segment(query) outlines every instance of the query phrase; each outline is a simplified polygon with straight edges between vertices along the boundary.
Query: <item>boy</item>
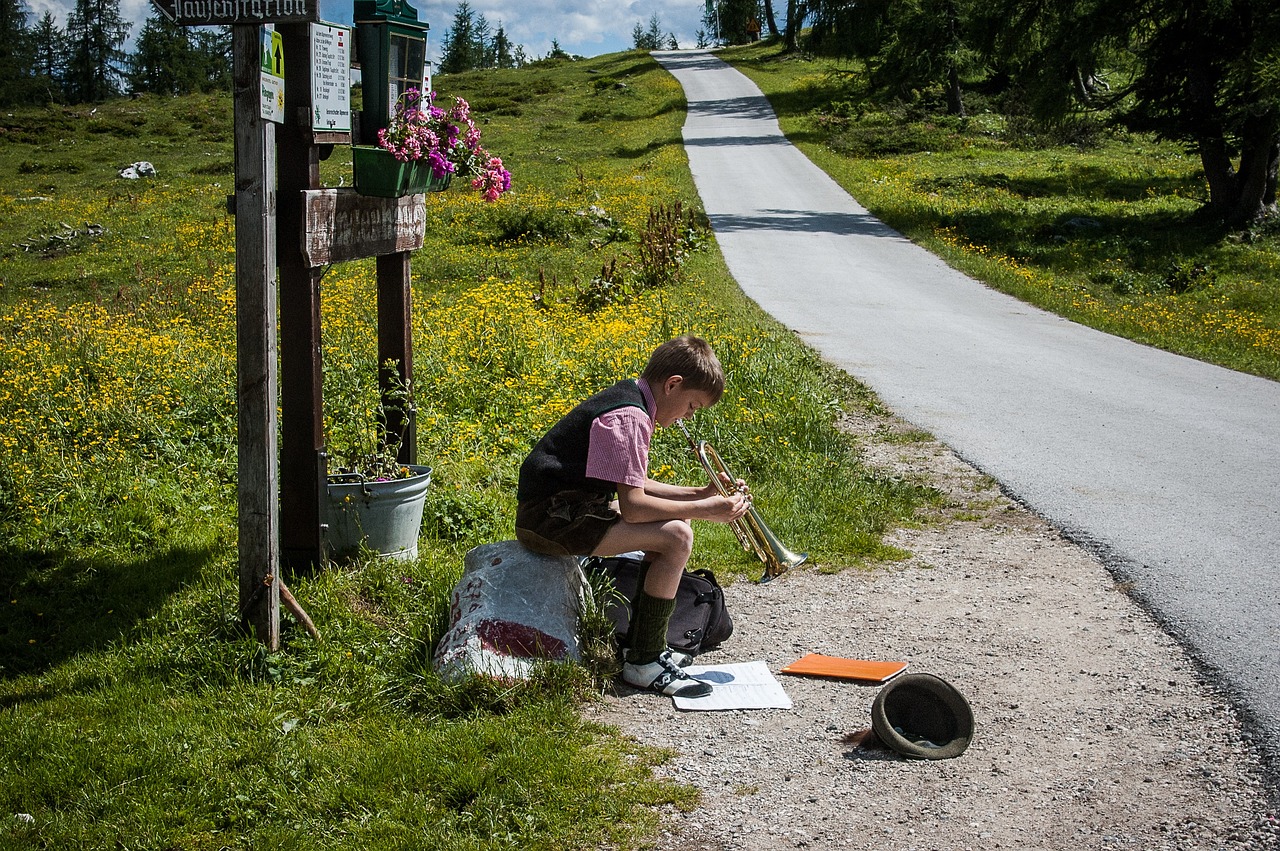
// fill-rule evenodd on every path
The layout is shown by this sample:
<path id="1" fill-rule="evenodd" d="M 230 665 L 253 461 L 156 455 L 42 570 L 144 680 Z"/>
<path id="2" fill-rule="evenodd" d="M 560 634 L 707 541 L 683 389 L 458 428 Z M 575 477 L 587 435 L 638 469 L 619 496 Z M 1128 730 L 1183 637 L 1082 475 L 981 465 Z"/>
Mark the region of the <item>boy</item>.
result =
<path id="1" fill-rule="evenodd" d="M 626 650 L 622 678 L 630 685 L 668 695 L 697 698 L 711 693 L 711 686 L 693 679 L 680 669 L 689 657 L 669 651 L 665 639 L 678 585 L 693 546 L 692 519 L 731 523 L 750 508 L 745 491 L 723 495 L 714 481 L 698 488 L 664 484 L 648 477 L 649 444 L 655 427 L 667 427 L 720 400 L 725 386 L 723 369 L 707 341 L 688 335 L 663 343 L 654 352 L 639 379 L 626 379 L 590 397 L 567 414 L 535 445 L 520 469 L 515 537 L 532 551 L 554 555 L 609 555 L 643 549 L 648 566 L 633 611 L 630 645 Z"/>

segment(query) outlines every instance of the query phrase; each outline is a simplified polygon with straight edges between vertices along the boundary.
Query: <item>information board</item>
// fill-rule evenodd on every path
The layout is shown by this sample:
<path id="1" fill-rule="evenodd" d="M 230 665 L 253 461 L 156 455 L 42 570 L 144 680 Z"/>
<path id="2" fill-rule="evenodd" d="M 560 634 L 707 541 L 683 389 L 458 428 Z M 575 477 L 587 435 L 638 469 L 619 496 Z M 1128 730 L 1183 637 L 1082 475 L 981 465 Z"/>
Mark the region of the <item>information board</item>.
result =
<path id="1" fill-rule="evenodd" d="M 261 119 L 283 124 L 284 118 L 284 54 L 281 34 L 274 31 L 274 25 L 261 26 L 260 76 L 261 87 Z"/>
<path id="2" fill-rule="evenodd" d="M 350 56 L 352 32 L 350 28 L 326 23 L 311 23 L 310 28 L 312 99 L 312 129 L 316 131 L 351 132 L 350 83 Z"/>

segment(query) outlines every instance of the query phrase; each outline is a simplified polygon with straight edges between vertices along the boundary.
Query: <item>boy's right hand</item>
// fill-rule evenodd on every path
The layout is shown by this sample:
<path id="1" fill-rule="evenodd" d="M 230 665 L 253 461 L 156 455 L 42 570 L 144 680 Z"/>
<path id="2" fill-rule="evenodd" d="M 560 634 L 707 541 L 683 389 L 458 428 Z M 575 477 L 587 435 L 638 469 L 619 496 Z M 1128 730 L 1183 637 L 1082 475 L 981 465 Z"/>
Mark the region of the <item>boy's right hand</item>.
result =
<path id="1" fill-rule="evenodd" d="M 750 494 L 742 491 L 735 491 L 719 498 L 722 502 L 723 519 L 715 518 L 721 522 L 729 523 L 739 519 L 746 514 L 751 506 Z"/>

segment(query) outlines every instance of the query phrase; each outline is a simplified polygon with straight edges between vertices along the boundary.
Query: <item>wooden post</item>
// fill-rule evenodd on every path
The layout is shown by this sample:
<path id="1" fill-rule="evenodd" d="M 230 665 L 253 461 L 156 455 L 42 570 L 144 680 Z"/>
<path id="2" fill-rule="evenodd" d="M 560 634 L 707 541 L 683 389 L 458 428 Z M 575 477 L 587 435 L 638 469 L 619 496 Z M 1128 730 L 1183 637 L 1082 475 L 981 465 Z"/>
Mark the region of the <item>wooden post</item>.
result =
<path id="1" fill-rule="evenodd" d="M 396 388 L 412 387 L 413 366 L 412 355 L 410 264 L 411 254 L 407 251 L 377 256 L 376 260 L 379 378 L 382 395 L 385 434 L 384 439 L 389 443 L 400 440 L 398 459 L 403 464 L 417 463 L 416 428 L 413 409 L 405 410 L 403 402 L 393 398 Z M 384 368 L 388 360 L 397 362 L 394 371 Z"/>
<path id="2" fill-rule="evenodd" d="M 275 126 L 261 118 L 259 23 L 233 25 L 237 332 L 238 473 L 239 593 L 241 617 L 270 650 L 278 649 L 280 638 L 278 547 L 276 374 Z"/>
<path id="3" fill-rule="evenodd" d="M 303 192 L 319 187 L 320 148 L 313 144 L 310 131 L 311 73 L 308 23 L 279 25 L 286 59 L 285 122 L 279 133 L 279 242 L 282 391 L 281 480 L 281 543 L 283 560 L 292 571 L 308 572 L 319 567 L 323 556 L 319 495 L 324 493 L 325 471 L 319 460 L 324 453 L 320 281 L 323 270 L 311 267 L 303 253 L 302 241 L 305 228 Z"/>

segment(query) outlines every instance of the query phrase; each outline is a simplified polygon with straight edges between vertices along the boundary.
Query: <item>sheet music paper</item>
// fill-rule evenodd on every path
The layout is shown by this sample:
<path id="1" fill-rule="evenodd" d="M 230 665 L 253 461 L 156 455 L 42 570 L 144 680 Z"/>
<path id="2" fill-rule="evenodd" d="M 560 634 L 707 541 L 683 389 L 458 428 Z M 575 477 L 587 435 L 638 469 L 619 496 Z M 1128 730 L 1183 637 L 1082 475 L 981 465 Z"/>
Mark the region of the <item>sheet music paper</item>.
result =
<path id="1" fill-rule="evenodd" d="M 707 666 L 691 665 L 683 670 L 691 676 L 709 683 L 713 686 L 712 694 L 702 698 L 689 698 L 673 697 L 674 705 L 681 710 L 706 711 L 749 709 L 792 709 L 792 702 L 763 660 L 749 662 Z"/>

